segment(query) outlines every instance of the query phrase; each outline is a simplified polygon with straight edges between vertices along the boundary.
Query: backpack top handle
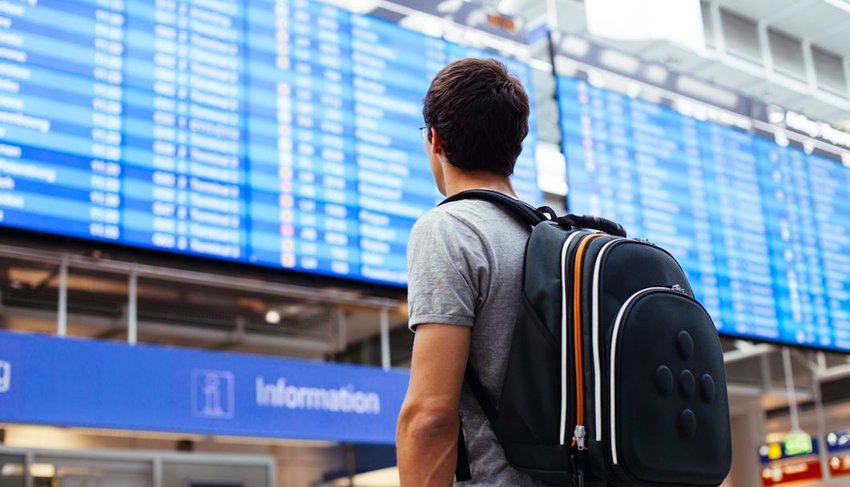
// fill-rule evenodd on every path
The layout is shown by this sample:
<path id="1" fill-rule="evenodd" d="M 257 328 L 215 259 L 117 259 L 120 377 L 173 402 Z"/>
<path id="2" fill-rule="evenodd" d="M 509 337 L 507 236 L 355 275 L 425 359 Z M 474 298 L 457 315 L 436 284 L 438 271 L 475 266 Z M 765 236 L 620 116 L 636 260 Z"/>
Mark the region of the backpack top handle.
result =
<path id="1" fill-rule="evenodd" d="M 544 221 L 553 221 L 566 228 L 587 228 L 601 231 L 614 236 L 626 237 L 626 230 L 620 224 L 604 218 L 593 216 L 568 214 L 559 218 L 554 210 L 545 206 L 536 209 L 528 204 L 499 192 L 485 189 L 474 189 L 461 192 L 444 199 L 440 204 L 467 199 L 477 199 L 489 201 L 503 207 L 509 211 L 523 223 L 533 226 Z"/>
<path id="2" fill-rule="evenodd" d="M 626 237 L 627 233 L 623 226 L 611 220 L 596 216 L 586 215 L 576 215 L 571 214 L 558 218 L 558 222 L 563 225 L 569 225 L 574 227 L 595 229 L 606 233 L 613 236 Z"/>

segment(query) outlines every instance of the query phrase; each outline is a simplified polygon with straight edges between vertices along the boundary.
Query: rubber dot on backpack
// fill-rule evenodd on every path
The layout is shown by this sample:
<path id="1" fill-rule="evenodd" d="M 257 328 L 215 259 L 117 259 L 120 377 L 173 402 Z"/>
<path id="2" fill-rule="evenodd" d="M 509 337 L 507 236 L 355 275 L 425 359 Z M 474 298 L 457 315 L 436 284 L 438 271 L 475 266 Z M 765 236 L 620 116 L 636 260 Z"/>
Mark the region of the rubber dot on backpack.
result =
<path id="1" fill-rule="evenodd" d="M 682 395 L 685 399 L 690 399 L 694 394 L 696 386 L 695 378 L 692 372 L 686 369 L 680 373 L 679 378 L 679 383 L 680 391 Z"/>
<path id="2" fill-rule="evenodd" d="M 655 376 L 655 384 L 657 391 L 663 395 L 668 395 L 672 391 L 674 383 L 672 371 L 666 365 L 661 365 L 656 369 Z"/>
<path id="3" fill-rule="evenodd" d="M 711 375 L 705 373 L 701 378 L 701 382 L 700 386 L 701 396 L 704 402 L 709 403 L 713 400 L 716 392 L 715 382 Z"/>
<path id="4" fill-rule="evenodd" d="M 686 409 L 681 412 L 678 421 L 678 429 L 681 436 L 686 440 L 690 440 L 695 436 L 697 425 L 696 416 L 690 409 Z"/>
<path id="5" fill-rule="evenodd" d="M 694 344 L 693 340 L 689 332 L 682 330 L 684 331 L 680 331 L 677 337 L 677 348 L 680 355 L 683 360 L 689 360 L 693 354 L 694 348 Z"/>

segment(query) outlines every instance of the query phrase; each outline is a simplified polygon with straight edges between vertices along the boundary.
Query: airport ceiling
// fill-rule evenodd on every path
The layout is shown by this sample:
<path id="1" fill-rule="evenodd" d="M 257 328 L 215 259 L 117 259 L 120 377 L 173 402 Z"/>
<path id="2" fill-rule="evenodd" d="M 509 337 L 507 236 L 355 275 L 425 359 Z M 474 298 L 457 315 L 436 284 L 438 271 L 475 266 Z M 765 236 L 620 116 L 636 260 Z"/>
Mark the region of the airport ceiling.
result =
<path id="1" fill-rule="evenodd" d="M 554 6 L 557 13 L 557 25 L 565 32 L 583 36 L 599 44 L 632 54 L 647 61 L 660 63 L 674 71 L 690 73 L 719 86 L 800 112 L 850 131 L 850 0 L 702 0 L 703 16 L 709 48 L 708 57 L 663 41 L 626 42 L 592 36 L 587 30 L 583 0 L 484 0 L 487 5 L 509 15 L 520 16 L 531 22 L 546 17 Z M 812 70 L 819 81 L 837 72 L 838 82 L 825 89 L 807 75 L 806 69 Z M 752 44 L 749 59 L 746 53 L 736 55 L 731 47 L 735 43 L 743 43 L 743 51 L 747 51 L 747 42 Z M 722 32 L 727 48 L 720 51 L 711 37 L 718 32 Z M 802 72 L 789 74 L 781 69 L 785 63 L 792 67 L 797 61 Z M 722 16 L 712 17 L 712 11 L 723 12 L 720 28 L 711 24 Z M 825 58 L 830 63 L 816 65 Z M 814 56 L 816 62 L 806 64 Z M 789 57 L 786 63 L 784 58 L 787 52 Z M 806 49 L 809 44 L 815 49 Z"/>

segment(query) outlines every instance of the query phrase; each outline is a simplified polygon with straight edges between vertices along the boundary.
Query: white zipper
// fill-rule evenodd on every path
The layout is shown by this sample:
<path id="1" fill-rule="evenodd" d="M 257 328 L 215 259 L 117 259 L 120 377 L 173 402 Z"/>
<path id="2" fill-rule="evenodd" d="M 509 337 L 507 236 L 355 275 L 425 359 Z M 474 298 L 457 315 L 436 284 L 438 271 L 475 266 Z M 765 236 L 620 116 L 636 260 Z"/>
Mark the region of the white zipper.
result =
<path id="1" fill-rule="evenodd" d="M 581 232 L 577 232 L 570 235 L 562 246 L 561 257 L 562 302 L 562 319 L 561 366 L 561 406 L 560 437 L 560 446 L 566 445 L 567 399 L 567 376 L 566 372 L 567 368 L 567 327 L 568 321 L 566 305 L 568 296 L 567 284 L 566 263 L 568 249 L 575 237 L 579 236 Z"/>
<path id="2" fill-rule="evenodd" d="M 596 441 L 602 441 L 602 420 L 601 415 L 598 410 L 602 401 L 601 397 L 600 358 L 600 345 L 599 332 L 600 308 L 599 283 L 601 271 L 601 264 L 606 251 L 615 243 L 623 239 L 615 239 L 605 244 L 598 255 L 595 263 L 592 292 L 592 330 L 593 352 L 594 370 L 593 368 L 594 382 L 594 401 L 597 411 L 594 411 L 595 419 L 595 437 Z"/>
<path id="3" fill-rule="evenodd" d="M 657 286 L 642 289 L 630 296 L 625 302 L 620 309 L 614 323 L 612 337 L 610 352 L 610 375 L 609 379 L 610 393 L 610 401 L 609 405 L 610 415 L 610 444 L 613 464 L 618 464 L 618 459 L 616 441 L 616 435 L 615 380 L 616 369 L 615 368 L 617 355 L 616 350 L 617 343 L 619 336 L 619 330 L 626 310 L 632 302 L 642 295 L 654 291 L 677 291 L 668 287 L 663 287 Z"/>

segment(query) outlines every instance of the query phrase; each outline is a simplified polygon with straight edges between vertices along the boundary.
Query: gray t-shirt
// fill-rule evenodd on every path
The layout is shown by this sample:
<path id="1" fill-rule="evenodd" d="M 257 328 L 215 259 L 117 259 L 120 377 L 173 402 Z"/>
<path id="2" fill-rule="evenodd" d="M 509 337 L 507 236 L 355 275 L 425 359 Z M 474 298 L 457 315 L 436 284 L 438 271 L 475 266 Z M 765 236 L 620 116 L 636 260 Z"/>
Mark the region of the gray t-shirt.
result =
<path id="1" fill-rule="evenodd" d="M 493 203 L 479 200 L 461 200 L 440 206 L 429 211 L 418 220 L 411 233 L 408 249 L 410 329 L 421 323 L 437 323 L 471 327 L 470 362 L 495 405 L 501 390 L 522 286 L 522 268 L 525 245 L 530 230 Z M 486 417 L 468 387 L 464 385 L 460 405 L 460 413 L 469 453 L 472 481 L 454 484 L 466 486 L 545 486 L 510 467 Z"/>

